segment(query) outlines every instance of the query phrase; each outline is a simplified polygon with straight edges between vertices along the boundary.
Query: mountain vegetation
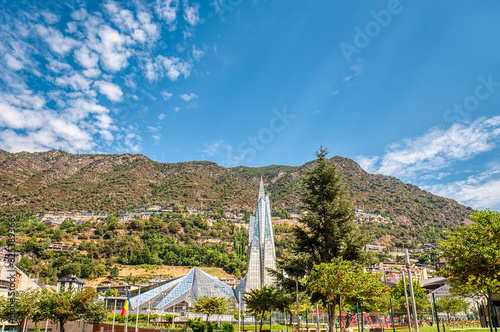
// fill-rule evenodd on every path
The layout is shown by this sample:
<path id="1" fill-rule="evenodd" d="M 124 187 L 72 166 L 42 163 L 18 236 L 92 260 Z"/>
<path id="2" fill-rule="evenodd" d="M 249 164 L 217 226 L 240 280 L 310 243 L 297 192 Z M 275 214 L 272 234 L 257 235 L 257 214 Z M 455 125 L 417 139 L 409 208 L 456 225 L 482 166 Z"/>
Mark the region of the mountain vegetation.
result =
<path id="1" fill-rule="evenodd" d="M 290 166 L 274 165 L 262 167 L 243 167 L 225 168 L 209 161 L 198 161 L 175 163 L 159 163 L 141 155 L 72 154 L 57 150 L 34 153 L 23 152 L 13 154 L 0 149 L 0 214 L 9 216 L 28 211 L 37 212 L 52 210 L 86 210 L 96 212 L 116 212 L 130 210 L 141 204 L 176 202 L 186 205 L 229 210 L 253 210 L 261 176 L 263 177 L 274 208 L 280 208 L 293 211 L 298 209 L 301 185 L 300 178 L 303 172 L 312 168 L 315 162 L 309 162 L 301 166 Z M 337 156 L 330 159 L 338 167 L 355 208 L 389 218 L 412 229 L 429 225 L 458 225 L 471 213 L 471 209 L 452 200 L 434 195 L 413 185 L 404 183 L 394 177 L 367 173 L 353 160 Z"/>
<path id="2" fill-rule="evenodd" d="M 142 155 L 71 154 L 58 150 L 36 153 L 10 153 L 0 150 L 0 245 L 6 246 L 10 218 L 16 215 L 16 250 L 25 255 L 18 265 L 22 270 L 47 282 L 53 282 L 60 276 L 71 274 L 88 279 L 103 277 L 117 278 L 119 268 L 124 265 L 161 265 L 217 267 L 237 277 L 245 275 L 248 233 L 245 222 L 234 223 L 224 218 L 224 211 L 243 212 L 246 220 L 255 208 L 260 178 L 264 179 L 266 190 L 270 195 L 273 215 L 285 219 L 293 213 L 301 212 L 300 201 L 303 173 L 312 169 L 316 162 L 312 161 L 300 166 L 279 166 L 225 168 L 209 161 L 173 163 L 155 162 Z M 423 243 L 438 243 L 446 238 L 446 229 L 456 229 L 472 213 L 471 209 L 450 199 L 439 197 L 392 177 L 366 173 L 355 161 L 337 156 L 326 161 L 335 163 L 353 207 L 367 212 L 384 216 L 390 222 L 380 223 L 374 222 L 356 223 L 354 227 L 371 236 L 373 244 L 415 247 Z M 213 210 L 212 214 L 191 215 L 186 213 L 157 214 L 145 220 L 137 219 L 124 224 L 117 222 L 116 213 L 123 211 L 132 211 L 136 206 L 153 204 L 187 206 Z M 65 221 L 56 229 L 47 228 L 37 217 L 37 213 L 56 211 L 83 210 L 93 212 L 107 212 L 116 214 L 82 224 Z M 274 222 L 276 252 L 279 259 L 289 249 L 295 220 Z M 63 242 L 70 245 L 70 250 L 56 251 L 46 249 L 54 242 Z"/>

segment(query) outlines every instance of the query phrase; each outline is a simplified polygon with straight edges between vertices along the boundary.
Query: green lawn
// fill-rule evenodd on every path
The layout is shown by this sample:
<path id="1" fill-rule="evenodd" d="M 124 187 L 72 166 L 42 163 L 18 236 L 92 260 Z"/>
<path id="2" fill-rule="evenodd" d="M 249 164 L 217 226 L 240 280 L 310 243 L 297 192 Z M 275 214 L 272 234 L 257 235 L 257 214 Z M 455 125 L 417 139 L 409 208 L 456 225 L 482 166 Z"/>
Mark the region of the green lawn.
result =
<path id="1" fill-rule="evenodd" d="M 467 327 L 462 328 L 452 327 L 448 325 L 446 325 L 446 332 L 456 332 L 460 331 L 469 332 L 482 332 L 489 331 L 489 328 Z M 419 332 L 437 332 L 437 327 L 435 326 L 419 326 Z M 399 329 L 396 326 L 396 332 L 409 332 L 409 328 Z M 386 328 L 385 331 L 388 332 L 392 332 L 392 328 Z M 440 324 L 440 332 L 443 332 L 442 324 Z M 412 325 L 412 332 L 415 332 L 415 330 Z M 357 331 L 353 330 L 353 332 Z"/>

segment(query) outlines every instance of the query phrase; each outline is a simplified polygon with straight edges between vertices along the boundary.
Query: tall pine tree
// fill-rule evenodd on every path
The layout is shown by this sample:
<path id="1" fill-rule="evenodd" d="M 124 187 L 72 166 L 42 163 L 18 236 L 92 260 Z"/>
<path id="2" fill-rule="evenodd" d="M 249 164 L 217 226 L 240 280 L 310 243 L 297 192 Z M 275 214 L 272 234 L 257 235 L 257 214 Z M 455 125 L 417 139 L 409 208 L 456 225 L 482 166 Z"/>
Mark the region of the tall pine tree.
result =
<path id="1" fill-rule="evenodd" d="M 355 214 L 352 205 L 344 188 L 343 183 L 336 166 L 326 158 L 328 151 L 322 147 L 317 153 L 317 163 L 312 170 L 305 172 L 303 180 L 302 208 L 305 212 L 299 221 L 303 224 L 294 229 L 295 240 L 292 250 L 297 253 L 306 253 L 309 257 L 309 265 L 313 264 L 328 263 L 334 258 L 341 257 L 345 260 L 357 261 L 359 263 L 364 263 L 367 257 L 363 249 L 368 240 L 356 230 L 354 222 Z"/>

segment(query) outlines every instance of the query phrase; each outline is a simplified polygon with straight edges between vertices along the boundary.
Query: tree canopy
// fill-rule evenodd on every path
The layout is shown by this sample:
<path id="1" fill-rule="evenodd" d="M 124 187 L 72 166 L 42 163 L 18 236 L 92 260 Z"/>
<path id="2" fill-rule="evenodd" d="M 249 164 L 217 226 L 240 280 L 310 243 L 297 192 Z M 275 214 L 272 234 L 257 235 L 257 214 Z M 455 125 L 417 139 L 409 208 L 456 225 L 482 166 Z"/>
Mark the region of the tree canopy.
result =
<path id="1" fill-rule="evenodd" d="M 256 317 L 260 317 L 260 331 L 262 331 L 263 320 L 266 315 L 274 310 L 282 310 L 289 309 L 289 307 L 294 300 L 286 293 L 282 290 L 278 289 L 273 286 L 268 286 L 266 285 L 259 289 L 254 289 L 244 293 L 244 299 L 248 312 Z"/>
<path id="2" fill-rule="evenodd" d="M 294 230 L 295 239 L 292 250 L 297 253 L 302 252 L 310 256 L 309 262 L 315 264 L 330 262 L 333 258 L 342 257 L 346 260 L 352 260 L 361 261 L 365 259 L 365 255 L 362 251 L 368 240 L 356 230 L 354 222 L 354 210 L 345 190 L 336 166 L 326 158 L 328 151 L 321 147 L 317 154 L 316 165 L 309 171 L 304 172 L 303 179 L 303 191 L 301 195 L 302 208 L 305 212 L 299 221 L 303 225 L 297 226 Z"/>
<path id="3" fill-rule="evenodd" d="M 48 291 L 44 291 L 38 303 L 44 314 L 44 319 L 49 319 L 53 322 L 59 324 L 61 332 L 64 332 L 64 326 L 67 322 L 77 320 L 82 318 L 91 323 L 97 323 L 105 320 L 107 310 L 102 303 L 100 304 L 94 302 L 97 295 L 95 289 L 89 287 L 84 289 L 76 291 L 69 289 L 58 292 Z"/>
<path id="4" fill-rule="evenodd" d="M 16 301 L 14 302 L 15 318 L 15 322 L 19 327 L 25 319 L 32 320 L 35 322 L 39 321 L 44 318 L 41 317 L 42 313 L 42 309 L 38 303 L 41 295 L 41 290 L 28 289 L 28 290 L 16 294 Z M 10 298 L 1 296 L 0 299 L 0 320 L 7 321 L 11 320 L 11 303 Z"/>
<path id="5" fill-rule="evenodd" d="M 496 293 L 500 292 L 500 213 L 488 210 L 484 210 L 476 212 L 471 218 L 475 223 L 451 232 L 447 241 L 441 243 L 440 247 L 443 251 L 441 256 L 448 259 L 446 265 L 440 272 L 443 276 L 448 277 L 448 281 L 455 293 L 469 296 L 473 293 L 484 296 L 486 295 L 488 286 L 492 293 Z"/>
<path id="6" fill-rule="evenodd" d="M 324 305 L 335 305 L 341 300 L 346 304 L 350 304 L 359 303 L 375 311 L 381 308 L 387 307 L 388 301 L 389 290 L 380 280 L 380 275 L 371 273 L 365 273 L 361 268 L 351 261 L 345 261 L 340 257 L 334 259 L 329 263 L 322 263 L 316 266 L 310 275 L 309 289 L 319 295 Z"/>
<path id="7" fill-rule="evenodd" d="M 417 313 L 425 313 L 429 312 L 429 303 L 426 296 L 425 289 L 420 286 L 420 282 L 412 278 L 412 283 L 416 306 Z M 406 312 L 404 286 L 403 280 L 402 278 L 392 291 L 393 305 L 394 310 L 401 312 Z M 409 301 L 408 305 L 411 313 L 412 311 L 412 303 L 410 300 L 410 291 L 409 278 L 405 276 L 406 290 Z"/>
<path id="8" fill-rule="evenodd" d="M 445 312 L 448 316 L 448 320 L 451 314 L 453 316 L 462 311 L 465 312 L 469 309 L 469 305 L 462 297 L 447 296 L 440 299 L 436 302 L 436 310 L 439 312 Z"/>
<path id="9" fill-rule="evenodd" d="M 219 297 L 213 296 L 215 297 L 202 296 L 198 300 L 194 305 L 194 310 L 199 313 L 205 314 L 207 315 L 206 322 L 208 322 L 211 315 L 218 314 L 223 314 L 227 312 L 228 308 L 227 299 L 224 297 Z"/>

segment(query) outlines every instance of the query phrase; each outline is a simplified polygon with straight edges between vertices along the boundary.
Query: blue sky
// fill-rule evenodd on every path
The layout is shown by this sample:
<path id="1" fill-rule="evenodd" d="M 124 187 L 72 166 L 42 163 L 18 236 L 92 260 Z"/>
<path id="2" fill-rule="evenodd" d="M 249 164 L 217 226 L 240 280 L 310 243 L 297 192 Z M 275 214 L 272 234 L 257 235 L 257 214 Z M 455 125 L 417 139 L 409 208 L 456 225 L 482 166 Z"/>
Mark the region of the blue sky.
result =
<path id="1" fill-rule="evenodd" d="M 225 166 L 259 166 L 273 164 L 300 165 L 314 158 L 313 154 L 321 144 L 337 155 L 355 159 L 366 171 L 395 176 L 429 191 L 477 208 L 500 209 L 500 166 L 498 145 L 500 136 L 500 46 L 499 3 L 495 1 L 346 1 L 213 0 L 207 1 L 162 0 L 146 1 L 45 1 L 1 2 L 0 27 L 0 148 L 11 152 L 59 149 L 75 153 L 140 153 L 160 162 L 211 160 Z"/>

